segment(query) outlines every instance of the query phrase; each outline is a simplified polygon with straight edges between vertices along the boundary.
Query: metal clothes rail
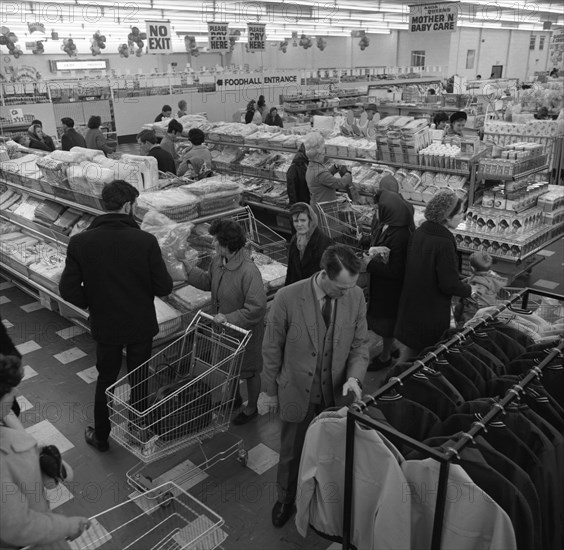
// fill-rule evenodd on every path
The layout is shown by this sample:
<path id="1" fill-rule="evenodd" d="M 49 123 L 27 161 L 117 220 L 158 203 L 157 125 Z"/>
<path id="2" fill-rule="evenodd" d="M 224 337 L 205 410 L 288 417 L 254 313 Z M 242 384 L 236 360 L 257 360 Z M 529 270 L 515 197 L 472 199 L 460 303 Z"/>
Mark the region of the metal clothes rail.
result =
<path id="1" fill-rule="evenodd" d="M 564 301 L 564 296 L 557 295 L 532 289 L 524 289 L 522 291 L 478 321 L 469 326 L 435 349 L 398 376 L 393 378 L 373 394 L 362 397 L 362 402 L 351 404 L 347 415 L 344 494 L 343 540 L 342 545 L 343 550 L 351 549 L 353 494 L 353 473 L 355 438 L 355 428 L 357 423 L 369 429 L 375 429 L 384 434 L 400 440 L 407 445 L 438 461 L 440 465 L 436 504 L 431 543 L 431 550 L 441 550 L 442 535 L 450 465 L 454 459 L 459 459 L 461 451 L 470 443 L 516 399 L 523 393 L 529 384 L 540 377 L 544 368 L 555 358 L 563 355 L 564 339 L 560 339 L 559 344 L 555 346 L 539 364 L 532 368 L 521 381 L 510 388 L 502 399 L 494 403 L 486 415 L 479 421 L 473 422 L 468 431 L 458 435 L 457 441 L 444 450 L 433 448 L 418 441 L 381 422 L 364 415 L 363 411 L 369 406 L 375 404 L 380 397 L 402 383 L 403 380 L 412 376 L 440 355 L 465 339 L 481 327 L 486 325 L 521 299 L 521 308 L 526 310 L 530 293 Z"/>

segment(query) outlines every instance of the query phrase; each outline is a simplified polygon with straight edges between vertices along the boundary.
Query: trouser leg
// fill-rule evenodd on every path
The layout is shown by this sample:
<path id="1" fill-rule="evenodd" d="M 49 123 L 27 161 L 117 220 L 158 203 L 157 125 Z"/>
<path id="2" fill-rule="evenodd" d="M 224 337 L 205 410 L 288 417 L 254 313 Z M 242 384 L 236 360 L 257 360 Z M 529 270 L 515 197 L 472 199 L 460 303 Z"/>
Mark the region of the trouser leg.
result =
<path id="1" fill-rule="evenodd" d="M 282 421 L 281 426 L 281 441 L 280 456 L 277 475 L 277 482 L 278 500 L 283 503 L 291 504 L 295 501 L 300 461 L 303 447 L 308 426 L 319 410 L 319 406 L 310 403 L 308 409 L 306 416 L 302 422 L 288 422 Z"/>
<path id="2" fill-rule="evenodd" d="M 149 364 L 144 364 L 151 358 L 152 350 L 152 340 L 145 342 L 130 344 L 126 345 L 127 353 L 126 364 L 131 388 L 130 405 L 140 413 L 144 412 L 148 405 L 147 401 L 148 395 Z M 143 364 L 143 368 L 138 368 Z"/>
<path id="3" fill-rule="evenodd" d="M 98 373 L 95 394 L 94 413 L 96 438 L 104 442 L 108 439 L 111 429 L 107 404 L 106 391 L 110 386 L 116 382 L 120 372 L 122 360 L 122 345 L 113 345 L 97 343 L 96 349 L 97 361 L 96 366 Z"/>

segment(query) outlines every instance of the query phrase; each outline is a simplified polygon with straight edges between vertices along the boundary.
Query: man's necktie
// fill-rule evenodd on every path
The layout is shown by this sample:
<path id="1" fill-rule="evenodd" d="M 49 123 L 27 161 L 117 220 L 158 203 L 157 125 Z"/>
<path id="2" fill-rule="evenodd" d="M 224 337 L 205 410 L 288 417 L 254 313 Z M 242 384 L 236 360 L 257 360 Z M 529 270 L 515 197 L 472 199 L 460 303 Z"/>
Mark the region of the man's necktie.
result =
<path id="1" fill-rule="evenodd" d="M 321 312 L 322 312 L 322 316 L 325 323 L 326 328 L 328 329 L 331 323 L 332 306 L 331 302 L 331 298 L 329 295 L 325 295 L 324 300 L 324 301 Z"/>

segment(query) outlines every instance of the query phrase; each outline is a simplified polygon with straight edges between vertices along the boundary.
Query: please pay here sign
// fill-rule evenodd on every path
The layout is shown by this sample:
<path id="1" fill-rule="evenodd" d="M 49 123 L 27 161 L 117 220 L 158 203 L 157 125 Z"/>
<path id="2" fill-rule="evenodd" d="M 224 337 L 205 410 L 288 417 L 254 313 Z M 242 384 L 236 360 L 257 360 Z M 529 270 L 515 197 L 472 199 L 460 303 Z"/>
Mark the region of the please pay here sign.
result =
<path id="1" fill-rule="evenodd" d="M 457 2 L 440 3 L 416 5 L 410 5 L 409 32 L 417 33 L 452 32 L 456 31 L 459 5 Z"/>
<path id="2" fill-rule="evenodd" d="M 147 53 L 172 53 L 171 28 L 171 23 L 167 21 L 146 21 L 147 37 Z"/>

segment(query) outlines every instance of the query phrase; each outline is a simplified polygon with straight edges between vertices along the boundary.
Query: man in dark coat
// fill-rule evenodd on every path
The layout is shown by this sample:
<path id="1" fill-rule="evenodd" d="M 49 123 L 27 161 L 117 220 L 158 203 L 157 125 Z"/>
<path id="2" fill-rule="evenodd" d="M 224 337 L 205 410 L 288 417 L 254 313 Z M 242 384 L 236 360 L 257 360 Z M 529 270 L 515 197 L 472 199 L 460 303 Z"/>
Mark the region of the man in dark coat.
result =
<path id="1" fill-rule="evenodd" d="M 285 282 L 285 286 L 310 277 L 320 270 L 321 258 L 326 248 L 333 244 L 333 240 L 318 228 L 318 217 L 310 205 L 303 202 L 293 204 L 290 208 L 290 212 L 296 233 L 291 239 L 288 251 L 288 264 Z"/>
<path id="2" fill-rule="evenodd" d="M 287 172 L 286 178 L 287 182 L 287 191 L 290 204 L 301 202 L 309 204 L 310 202 L 310 194 L 306 180 L 306 174 L 309 161 L 307 156 L 305 153 L 305 148 L 302 143 Z"/>
<path id="3" fill-rule="evenodd" d="M 74 119 L 67 117 L 63 117 L 61 121 L 64 133 L 61 138 L 61 146 L 62 150 L 66 151 L 70 151 L 72 147 L 76 146 L 86 148 L 86 142 L 84 137 L 74 129 Z"/>
<path id="4" fill-rule="evenodd" d="M 117 381 L 121 367 L 123 346 L 127 351 L 127 368 L 130 375 L 131 394 L 130 405 L 142 412 L 146 407 L 146 393 L 143 382 L 146 376 L 136 370 L 136 376 L 131 376 L 132 371 L 151 357 L 152 339 L 159 330 L 154 304 L 154 297 L 168 295 L 172 290 L 172 280 L 165 266 L 157 240 L 154 236 L 141 230 L 134 219 L 136 199 L 140 193 L 131 185 L 119 179 L 105 186 L 102 192 L 102 200 L 107 213 L 97 217 L 86 231 L 71 238 L 67 250 L 66 265 L 59 284 L 60 297 L 77 306 L 89 310 L 92 335 L 96 343 L 98 377 L 94 404 L 95 428 L 88 427 L 85 434 L 86 442 L 102 452 L 109 449 L 108 438 L 111 430 L 105 390 Z"/>
<path id="5" fill-rule="evenodd" d="M 165 173 L 171 173 L 176 175 L 176 166 L 173 156 L 166 150 L 157 144 L 157 138 L 155 132 L 152 130 L 142 130 L 137 136 L 137 140 L 140 146 L 141 152 L 143 155 L 156 157 L 158 165 L 158 170 Z"/>

